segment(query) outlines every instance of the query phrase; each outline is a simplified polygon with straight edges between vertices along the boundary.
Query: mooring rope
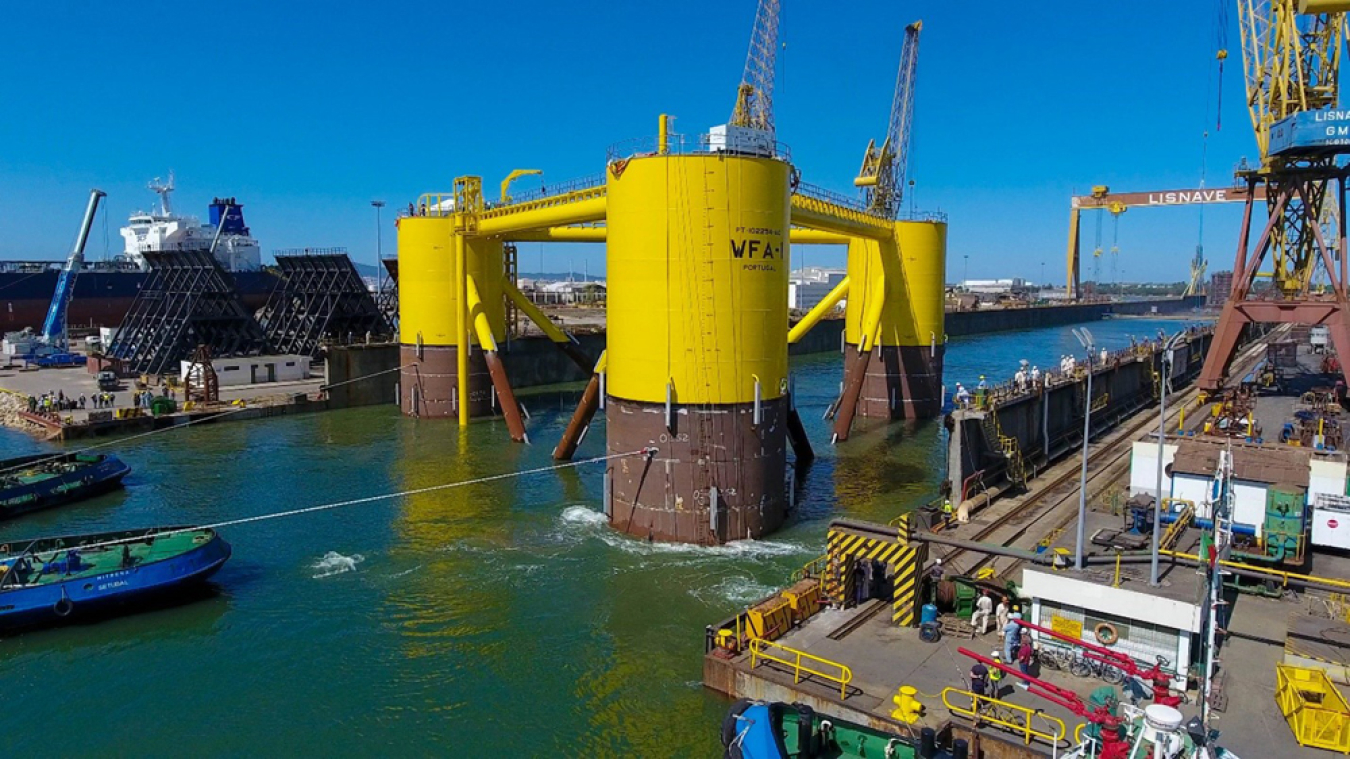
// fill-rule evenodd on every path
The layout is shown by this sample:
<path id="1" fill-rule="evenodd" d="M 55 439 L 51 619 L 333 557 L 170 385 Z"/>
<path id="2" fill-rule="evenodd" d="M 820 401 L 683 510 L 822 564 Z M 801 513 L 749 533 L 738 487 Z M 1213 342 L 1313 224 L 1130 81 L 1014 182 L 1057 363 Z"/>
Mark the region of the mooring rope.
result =
<path id="1" fill-rule="evenodd" d="M 612 454 L 569 462 L 563 462 L 541 467 L 497 474 L 472 479 L 377 495 L 228 520 L 207 524 L 152 531 L 130 537 L 54 549 L 53 555 L 68 550 L 84 550 L 140 542 L 149 537 L 160 537 L 197 531 L 206 529 L 217 530 L 221 528 L 272 520 L 337 509 L 384 500 L 388 500 L 538 474 L 623 458 L 642 455 L 651 457 L 657 450 L 653 446 L 632 451 Z"/>

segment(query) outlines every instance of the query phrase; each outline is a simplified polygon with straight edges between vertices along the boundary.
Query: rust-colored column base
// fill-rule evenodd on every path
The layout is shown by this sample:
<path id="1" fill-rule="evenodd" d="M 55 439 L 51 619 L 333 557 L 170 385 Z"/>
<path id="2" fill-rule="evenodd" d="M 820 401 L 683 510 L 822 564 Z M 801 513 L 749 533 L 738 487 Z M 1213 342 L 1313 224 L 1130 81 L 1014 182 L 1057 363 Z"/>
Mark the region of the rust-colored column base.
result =
<path id="1" fill-rule="evenodd" d="M 457 417 L 458 409 L 455 400 L 457 388 L 457 359 L 455 346 L 423 346 L 421 360 L 416 345 L 400 345 L 400 406 L 405 415 L 426 418 Z M 494 415 L 492 383 L 482 351 L 471 351 L 469 357 L 470 417 L 482 417 Z"/>
<path id="2" fill-rule="evenodd" d="M 614 460 L 607 470 L 607 513 L 613 528 L 640 538 L 709 545 L 765 536 L 782 525 L 787 511 L 786 481 L 787 407 L 786 397 L 761 403 L 761 423 L 755 426 L 753 404 L 734 404 L 711 406 L 672 406 L 672 429 L 667 428 L 665 404 L 641 403 L 610 397 L 606 400 L 608 453 L 628 452 L 651 446 L 658 451 L 653 457 L 632 456 Z M 716 489 L 716 517 L 712 511 L 712 489 Z"/>
<path id="3" fill-rule="evenodd" d="M 862 417 L 892 420 L 933 418 L 940 415 L 942 407 L 942 374 L 945 346 L 939 345 L 935 350 L 927 346 L 884 346 L 874 349 L 872 360 L 867 362 L 862 389 L 857 404 L 856 414 Z M 859 362 L 845 360 L 844 384 L 848 386 Z M 847 347 L 848 354 L 856 354 L 856 345 Z"/>

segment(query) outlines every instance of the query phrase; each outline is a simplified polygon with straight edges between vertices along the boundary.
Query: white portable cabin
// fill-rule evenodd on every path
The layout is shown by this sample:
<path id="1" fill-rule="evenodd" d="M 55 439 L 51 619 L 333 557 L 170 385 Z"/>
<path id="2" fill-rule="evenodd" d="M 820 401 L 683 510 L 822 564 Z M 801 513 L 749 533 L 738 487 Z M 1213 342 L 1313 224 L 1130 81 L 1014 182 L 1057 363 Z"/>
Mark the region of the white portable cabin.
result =
<path id="1" fill-rule="evenodd" d="M 308 356 L 286 354 L 230 358 L 212 358 L 211 364 L 217 376 L 220 387 L 295 381 L 308 379 L 311 360 Z M 197 384 L 201 381 L 192 367 L 192 361 L 182 361 L 180 378 L 185 382 Z"/>

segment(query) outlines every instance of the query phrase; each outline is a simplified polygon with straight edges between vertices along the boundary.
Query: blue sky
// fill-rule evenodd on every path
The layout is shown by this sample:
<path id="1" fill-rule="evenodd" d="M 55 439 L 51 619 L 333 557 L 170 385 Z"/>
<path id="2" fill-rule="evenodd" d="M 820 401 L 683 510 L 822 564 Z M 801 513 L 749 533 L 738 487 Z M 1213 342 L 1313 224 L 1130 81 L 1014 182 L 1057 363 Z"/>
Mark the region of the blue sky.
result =
<path id="1" fill-rule="evenodd" d="M 118 229 L 131 211 L 152 205 L 147 180 L 176 171 L 178 209 L 203 215 L 212 195 L 236 195 L 264 249 L 344 245 L 361 261 L 374 259 L 373 197 L 404 206 L 422 192 L 449 189 L 456 175 L 477 174 L 492 188 L 514 167 L 540 168 L 554 182 L 601 172 L 609 144 L 654 133 L 658 112 L 675 114 L 677 131 L 695 134 L 727 119 L 744 60 L 755 0 L 692 0 L 678 5 L 634 2 L 385 3 L 249 2 L 221 4 L 44 2 L 6 5 L 0 33 L 0 258 L 60 258 L 68 251 L 90 186 L 108 191 L 108 250 L 121 250 Z M 1221 0 L 1084 3 L 806 2 L 785 1 L 776 108 L 778 131 L 806 181 L 849 193 L 865 143 L 885 130 L 904 24 L 923 18 L 912 167 L 918 206 L 950 213 L 948 279 L 983 276 L 1020 276 L 1061 282 L 1070 195 L 1102 183 L 1122 191 L 1190 187 L 1200 181 L 1202 133 L 1209 129 L 1209 187 L 1226 184 L 1238 159 L 1256 152 L 1245 107 L 1235 13 L 1231 13 L 1222 131 L 1213 127 L 1215 27 Z M 1196 209 L 1132 210 L 1119 222 L 1122 280 L 1182 280 L 1198 238 Z M 576 269 L 603 270 L 602 246 L 522 245 L 522 268 Z M 1212 270 L 1231 267 L 1239 208 L 1208 207 L 1204 239 Z M 804 250 L 809 264 L 842 263 L 840 250 Z M 100 219 L 88 250 L 96 258 L 106 249 Z M 391 214 L 385 214 L 386 252 L 395 244 Z M 1087 219 L 1083 243 L 1090 252 L 1095 222 Z M 1103 225 L 1104 246 L 1110 248 L 1110 221 Z"/>

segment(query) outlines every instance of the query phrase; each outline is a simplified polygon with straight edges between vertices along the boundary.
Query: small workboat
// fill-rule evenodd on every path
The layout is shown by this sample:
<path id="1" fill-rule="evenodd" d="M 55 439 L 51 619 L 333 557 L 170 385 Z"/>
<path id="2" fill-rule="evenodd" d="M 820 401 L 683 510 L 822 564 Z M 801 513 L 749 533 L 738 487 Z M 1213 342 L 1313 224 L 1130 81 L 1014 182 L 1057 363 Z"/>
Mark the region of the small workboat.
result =
<path id="1" fill-rule="evenodd" d="M 0 460 L 0 519 L 8 519 L 25 513 L 86 499 L 119 487 L 123 479 L 130 471 L 130 467 L 114 455 L 102 454 L 66 453 L 62 454 L 40 454 Z"/>
<path id="2" fill-rule="evenodd" d="M 106 612 L 129 604 L 166 596 L 197 586 L 216 572 L 231 556 L 231 547 L 212 528 L 176 527 L 137 530 L 19 541 L 0 544 L 0 629 L 48 625 Z"/>
<path id="3" fill-rule="evenodd" d="M 921 754 L 917 742 L 906 737 L 820 714 L 807 705 L 741 699 L 732 707 L 723 723 L 721 737 L 727 759 L 795 759 L 884 757 L 888 759 L 913 759 Z M 928 757 L 947 759 L 950 755 L 929 745 Z"/>

